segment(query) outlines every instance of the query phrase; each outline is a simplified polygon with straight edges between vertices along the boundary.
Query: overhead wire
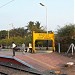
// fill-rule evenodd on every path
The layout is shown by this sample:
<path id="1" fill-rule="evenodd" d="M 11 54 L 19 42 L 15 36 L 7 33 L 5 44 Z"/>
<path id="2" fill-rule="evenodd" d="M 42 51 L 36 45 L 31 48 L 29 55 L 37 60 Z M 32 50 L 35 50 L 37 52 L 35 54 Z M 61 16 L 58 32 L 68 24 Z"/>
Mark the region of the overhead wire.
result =
<path id="1" fill-rule="evenodd" d="M 10 1 L 5 4 L 1 6 L 0 7 L 1 8 L 5 6 L 14 1 L 15 0 L 12 0 Z"/>

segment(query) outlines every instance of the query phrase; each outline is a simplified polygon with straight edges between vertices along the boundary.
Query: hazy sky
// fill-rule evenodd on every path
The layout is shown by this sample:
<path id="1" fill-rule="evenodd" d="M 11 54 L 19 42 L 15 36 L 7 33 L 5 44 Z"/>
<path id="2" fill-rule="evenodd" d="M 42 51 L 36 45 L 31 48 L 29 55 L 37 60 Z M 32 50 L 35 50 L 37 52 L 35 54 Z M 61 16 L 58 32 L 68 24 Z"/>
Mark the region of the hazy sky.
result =
<path id="1" fill-rule="evenodd" d="M 0 30 L 4 30 L 5 28 L 5 30 L 13 28 L 12 27 L 12 22 L 13 24 L 13 25 L 15 28 L 20 27 L 25 27 L 27 25 L 29 21 L 35 21 L 33 22 L 39 21 L 41 24 L 42 27 L 43 25 L 46 29 L 46 8 L 40 5 L 39 3 L 43 3 L 47 8 L 47 26 L 48 30 L 53 30 L 53 31 L 57 30 L 58 26 L 62 27 L 63 26 L 66 24 L 73 23 L 74 23 L 74 0 L 12 0 L 14 1 L 10 0 L 0 0 Z M 9 2 L 11 1 L 12 1 L 12 2 L 6 5 L 5 4 Z M 4 5 L 6 6 L 3 6 Z M 4 7 L 1 7 L 2 6 Z"/>

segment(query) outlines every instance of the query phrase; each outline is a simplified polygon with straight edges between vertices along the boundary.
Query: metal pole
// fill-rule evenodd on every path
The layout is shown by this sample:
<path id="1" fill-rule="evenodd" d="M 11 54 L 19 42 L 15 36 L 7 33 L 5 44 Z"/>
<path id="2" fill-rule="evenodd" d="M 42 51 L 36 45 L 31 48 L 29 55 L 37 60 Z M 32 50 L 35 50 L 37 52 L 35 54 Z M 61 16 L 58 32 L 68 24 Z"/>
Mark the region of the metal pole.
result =
<path id="1" fill-rule="evenodd" d="M 48 36 L 48 32 L 47 21 L 47 8 L 44 4 L 40 3 L 40 5 L 45 7 L 46 11 L 46 28 L 47 34 Z M 48 39 L 47 42 L 47 48 L 46 48 L 48 51 Z"/>
<path id="2" fill-rule="evenodd" d="M 46 28 L 47 34 L 48 36 L 48 32 L 47 21 L 47 7 L 45 5 L 46 11 Z M 46 48 L 48 51 L 48 39 L 47 42 L 47 48 Z"/>
<path id="3" fill-rule="evenodd" d="M 47 6 L 43 5 L 45 4 L 40 3 L 40 5 L 45 7 L 46 11 L 46 30 L 48 35 L 48 30 L 47 27 L 48 29 L 47 24 Z"/>
<path id="4" fill-rule="evenodd" d="M 9 38 L 9 29 L 8 31 L 8 40 Z"/>
<path id="5" fill-rule="evenodd" d="M 8 40 L 9 38 L 9 26 L 8 28 Z"/>
<path id="6" fill-rule="evenodd" d="M 46 29 L 48 35 L 48 31 L 47 22 L 47 7 L 45 5 L 46 13 Z"/>
<path id="7" fill-rule="evenodd" d="M 60 54 L 60 43 L 58 43 L 58 51 Z"/>

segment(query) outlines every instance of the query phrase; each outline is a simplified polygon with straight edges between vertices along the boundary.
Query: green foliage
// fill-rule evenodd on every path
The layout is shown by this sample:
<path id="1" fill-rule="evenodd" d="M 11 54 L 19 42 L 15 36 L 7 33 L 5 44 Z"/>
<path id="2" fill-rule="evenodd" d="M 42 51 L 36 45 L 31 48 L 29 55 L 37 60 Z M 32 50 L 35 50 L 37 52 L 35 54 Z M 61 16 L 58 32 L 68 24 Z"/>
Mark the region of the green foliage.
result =
<path id="1" fill-rule="evenodd" d="M 44 40 L 36 40 L 35 43 L 36 43 L 36 47 L 39 46 L 37 47 L 41 46 L 39 47 L 43 46 Z"/>
<path id="2" fill-rule="evenodd" d="M 58 36 L 63 37 L 63 36 L 67 36 L 71 37 L 75 35 L 74 34 L 75 28 L 73 24 L 69 24 L 71 25 L 66 25 L 62 28 L 58 29 L 57 34 L 58 32 Z"/>
<path id="3" fill-rule="evenodd" d="M 0 39 L 5 39 L 7 36 L 7 32 L 9 31 L 3 30 L 1 31 L 0 32 Z"/>
<path id="4" fill-rule="evenodd" d="M 32 42 L 32 31 L 39 32 L 44 32 L 46 30 L 42 29 L 42 27 L 38 21 L 35 23 L 31 21 L 30 21 L 26 27 L 28 28 L 24 29 L 24 27 L 18 28 L 16 28 L 9 30 L 9 40 L 8 37 L 8 31 L 4 30 L 0 31 L 0 44 L 9 45 L 11 45 L 12 42 L 14 42 L 18 45 L 22 45 L 20 44 L 25 43 L 27 45 Z"/>
<path id="5" fill-rule="evenodd" d="M 15 42 L 17 46 L 18 45 L 22 45 L 20 44 L 25 43 L 25 38 L 19 37 L 20 36 L 16 37 L 12 37 L 8 39 L 4 39 L 0 40 L 0 44 L 2 44 L 7 45 L 7 46 L 12 44 L 12 42 Z"/>
<path id="6" fill-rule="evenodd" d="M 28 23 L 27 29 L 28 29 L 30 34 L 33 32 L 31 31 L 40 32 L 44 32 L 45 30 L 41 28 L 43 28 L 38 21 L 35 23 L 31 21 Z"/>
<path id="7" fill-rule="evenodd" d="M 72 42 L 72 39 L 75 39 L 75 25 L 71 24 L 67 25 L 66 25 L 63 27 L 58 29 L 57 32 L 56 38 L 56 42 L 60 42 L 61 44 L 61 50 L 63 51 L 67 51 L 69 46 Z"/>
<path id="8" fill-rule="evenodd" d="M 30 36 L 26 37 L 25 41 L 27 47 L 29 43 L 32 43 L 32 39 L 31 38 L 33 37 Z"/>
<path id="9" fill-rule="evenodd" d="M 10 30 L 10 36 L 13 37 L 20 36 L 21 37 L 25 37 L 23 36 L 27 35 L 27 29 L 25 29 L 22 27 L 23 28 L 18 28 Z"/>

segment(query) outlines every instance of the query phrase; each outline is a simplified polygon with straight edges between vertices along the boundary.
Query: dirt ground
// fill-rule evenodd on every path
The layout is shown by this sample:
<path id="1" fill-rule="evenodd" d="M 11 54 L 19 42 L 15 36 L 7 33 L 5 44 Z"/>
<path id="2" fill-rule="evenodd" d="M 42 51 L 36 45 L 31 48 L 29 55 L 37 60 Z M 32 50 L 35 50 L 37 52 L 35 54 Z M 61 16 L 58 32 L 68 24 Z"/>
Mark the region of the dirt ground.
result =
<path id="1" fill-rule="evenodd" d="M 75 64 L 72 66 L 63 66 L 61 69 L 61 70 L 64 74 L 71 75 L 75 75 Z M 66 57 L 68 57 L 74 60 L 75 60 L 75 53 L 72 55 L 71 53 L 65 54 L 66 53 L 62 53 L 60 54 Z M 75 62 L 74 61 L 74 63 L 75 63 Z"/>

